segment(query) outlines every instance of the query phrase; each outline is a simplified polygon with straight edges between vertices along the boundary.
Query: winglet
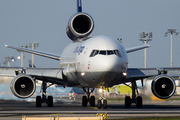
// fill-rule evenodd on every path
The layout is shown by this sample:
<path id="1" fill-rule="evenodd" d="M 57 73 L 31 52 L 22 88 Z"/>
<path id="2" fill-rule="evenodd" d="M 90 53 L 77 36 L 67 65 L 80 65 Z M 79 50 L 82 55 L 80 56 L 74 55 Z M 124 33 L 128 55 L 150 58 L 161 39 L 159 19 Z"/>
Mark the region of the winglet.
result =
<path id="1" fill-rule="evenodd" d="M 77 12 L 82 12 L 82 7 L 81 0 L 77 0 Z"/>

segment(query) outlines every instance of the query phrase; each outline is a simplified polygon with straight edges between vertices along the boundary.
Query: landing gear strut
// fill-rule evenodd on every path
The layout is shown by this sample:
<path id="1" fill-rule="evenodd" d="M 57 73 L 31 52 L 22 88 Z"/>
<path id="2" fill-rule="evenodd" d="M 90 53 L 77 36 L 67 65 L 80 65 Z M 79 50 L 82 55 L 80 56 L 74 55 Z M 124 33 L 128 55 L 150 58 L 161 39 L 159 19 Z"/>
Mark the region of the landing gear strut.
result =
<path id="1" fill-rule="evenodd" d="M 52 84 L 48 86 L 47 87 L 47 83 L 43 81 L 41 89 L 42 91 L 42 99 L 41 96 L 37 96 L 36 99 L 36 107 L 41 107 L 42 103 L 46 103 L 48 106 L 49 107 L 53 107 L 53 97 L 51 96 L 46 97 L 46 89 L 52 85 Z"/>
<path id="2" fill-rule="evenodd" d="M 107 101 L 105 97 L 104 96 L 104 90 L 102 88 L 102 91 L 100 93 L 100 97 L 98 101 L 98 109 L 102 109 L 100 108 L 103 107 L 103 109 L 107 109 Z"/>
<path id="3" fill-rule="evenodd" d="M 128 108 L 130 107 L 132 103 L 135 103 L 137 107 L 138 108 L 142 108 L 142 97 L 140 96 L 136 97 L 136 91 L 139 96 L 139 94 L 137 88 L 136 81 L 135 80 L 131 80 L 133 81 L 131 82 L 132 84 L 132 88 L 131 86 L 132 90 L 132 98 L 129 97 L 131 96 L 126 96 L 125 99 L 125 107 Z"/>
<path id="4" fill-rule="evenodd" d="M 95 105 L 95 96 L 92 95 L 91 97 L 90 95 L 94 90 L 94 88 L 90 90 L 90 88 L 87 88 L 87 91 L 83 86 L 83 89 L 87 96 L 83 96 L 82 99 L 82 106 L 85 107 L 86 107 L 88 102 L 90 103 L 90 106 L 94 107 Z"/>

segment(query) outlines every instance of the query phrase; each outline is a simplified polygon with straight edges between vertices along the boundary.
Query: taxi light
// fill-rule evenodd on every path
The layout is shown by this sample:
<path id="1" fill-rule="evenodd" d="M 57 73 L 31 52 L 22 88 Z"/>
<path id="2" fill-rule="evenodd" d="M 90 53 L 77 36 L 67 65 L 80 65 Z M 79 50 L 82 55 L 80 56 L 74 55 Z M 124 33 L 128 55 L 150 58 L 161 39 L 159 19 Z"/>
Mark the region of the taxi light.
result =
<path id="1" fill-rule="evenodd" d="M 82 71 L 81 76 L 84 76 L 86 74 L 83 72 Z"/>
<path id="2" fill-rule="evenodd" d="M 104 91 L 100 88 L 99 91 L 100 92 Z"/>
<path id="3" fill-rule="evenodd" d="M 123 76 L 127 76 L 127 73 L 125 72 L 123 72 Z"/>

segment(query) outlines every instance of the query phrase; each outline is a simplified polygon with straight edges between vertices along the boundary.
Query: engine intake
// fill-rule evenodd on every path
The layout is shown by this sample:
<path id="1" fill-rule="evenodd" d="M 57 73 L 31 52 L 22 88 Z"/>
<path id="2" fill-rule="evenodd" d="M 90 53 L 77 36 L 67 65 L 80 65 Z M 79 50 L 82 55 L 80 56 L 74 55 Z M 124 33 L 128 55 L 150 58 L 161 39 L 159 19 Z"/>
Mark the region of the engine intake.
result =
<path id="1" fill-rule="evenodd" d="M 162 74 L 164 75 L 160 75 L 155 78 L 152 82 L 151 89 L 154 95 L 159 98 L 161 99 L 165 99 L 169 98 L 174 94 L 176 87 L 174 80 L 169 76 Z"/>
<path id="2" fill-rule="evenodd" d="M 19 74 L 21 75 L 17 75 L 16 78 L 15 76 L 11 82 L 10 88 L 11 88 L 12 93 L 16 96 L 20 98 L 27 98 L 33 95 L 35 91 L 36 87 L 36 86 L 35 82 L 31 76 L 24 74 Z"/>
<path id="3" fill-rule="evenodd" d="M 73 15 L 70 19 L 68 23 L 67 29 L 66 32 L 69 38 L 74 41 L 78 39 L 79 38 L 88 37 L 86 36 L 90 35 L 94 28 L 94 22 L 92 18 L 89 14 L 85 13 L 77 13 Z"/>

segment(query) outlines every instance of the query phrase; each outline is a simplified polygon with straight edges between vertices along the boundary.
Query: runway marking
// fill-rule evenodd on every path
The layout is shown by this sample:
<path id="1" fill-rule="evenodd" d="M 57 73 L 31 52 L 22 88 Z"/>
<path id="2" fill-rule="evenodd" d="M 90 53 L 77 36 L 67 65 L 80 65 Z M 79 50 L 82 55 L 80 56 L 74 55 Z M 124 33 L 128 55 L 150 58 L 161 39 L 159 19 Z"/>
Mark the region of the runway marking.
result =
<path id="1" fill-rule="evenodd" d="M 142 111 L 144 110 L 140 111 L 139 110 L 137 111 L 138 110 L 121 111 L 117 110 L 119 111 L 84 111 L 86 110 L 82 111 L 42 111 L 36 110 L 30 111 L 24 110 L 22 111 L 14 111 L 11 113 L 9 112 L 11 111 L 0 111 L 0 114 L 20 114 L 18 113 L 23 114 L 28 114 L 26 113 L 36 114 L 75 114 L 79 113 L 78 114 L 80 113 L 85 114 L 83 113 L 88 114 L 96 114 L 97 112 L 100 113 L 116 114 L 127 114 L 125 113 L 132 114 L 180 114 L 180 111 L 179 110 L 175 111 L 165 111 L 161 110 L 149 111 Z M 95 109 L 97 108 L 93 107 L 91 107 Z"/>
<path id="2" fill-rule="evenodd" d="M 87 107 L 89 108 L 98 109 L 97 107 Z"/>

